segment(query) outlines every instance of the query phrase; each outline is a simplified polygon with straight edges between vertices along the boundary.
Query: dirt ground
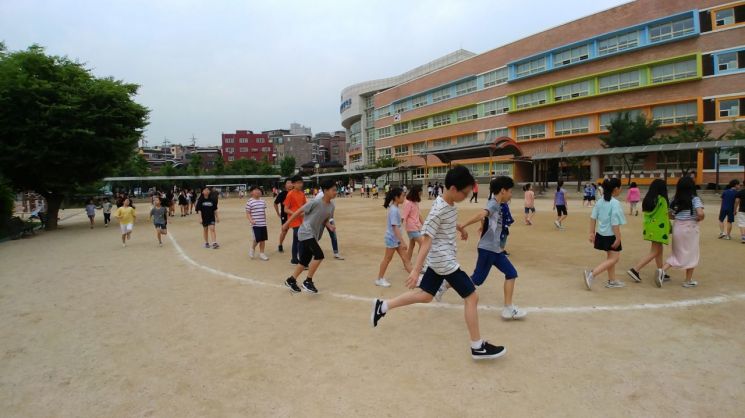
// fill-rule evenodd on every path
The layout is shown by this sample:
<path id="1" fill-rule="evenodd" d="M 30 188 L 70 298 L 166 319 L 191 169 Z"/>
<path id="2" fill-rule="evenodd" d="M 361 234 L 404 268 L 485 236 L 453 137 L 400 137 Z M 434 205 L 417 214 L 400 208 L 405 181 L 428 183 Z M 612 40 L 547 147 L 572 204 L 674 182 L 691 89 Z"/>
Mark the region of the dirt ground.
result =
<path id="1" fill-rule="evenodd" d="M 521 224 L 522 200 L 516 199 L 511 207 L 517 221 L 512 228 L 508 248 L 519 275 L 514 302 L 530 311 L 524 322 L 504 322 L 500 317 L 503 278 L 494 270 L 480 291 L 482 335 L 489 341 L 507 346 L 508 354 L 499 360 L 476 363 L 470 358 L 460 299 L 453 291 L 445 295 L 444 303 L 394 310 L 374 329 L 368 324 L 372 297 L 391 297 L 403 291 L 406 274 L 396 258 L 387 273 L 394 286 L 386 290 L 373 285 L 382 254 L 385 217 L 382 200 L 356 198 L 336 200 L 338 234 L 344 261 L 333 260 L 328 236 L 320 242 L 328 257 L 314 278 L 321 294 L 291 294 L 280 285 L 290 272 L 289 255 L 276 253 L 278 221 L 270 212 L 269 262 L 247 259 L 247 249 L 251 233 L 238 198 L 220 201 L 219 250 L 203 249 L 197 215 L 169 219 L 170 239 L 159 249 L 146 215 L 150 205 L 140 204 L 133 238 L 127 248 L 120 247 L 118 225 L 103 229 L 100 213 L 93 231 L 82 213 L 61 222 L 62 230 L 0 244 L 0 415 L 6 417 L 93 417 L 314 416 L 465 417 L 475 416 L 742 417 L 745 410 L 745 283 L 743 268 L 745 245 L 716 239 L 718 204 L 709 203 L 702 229 L 702 261 L 694 276 L 701 285 L 695 289 L 681 288 L 682 272 L 672 271 L 673 280 L 662 289 L 654 287 L 652 265 L 643 270 L 643 283 L 634 284 L 624 273 L 649 247 L 641 238 L 641 215 L 622 228 L 624 249 L 619 269 L 627 288 L 585 290 L 581 270 L 600 261 L 603 256 L 586 241 L 590 210 L 571 200 L 566 232 L 554 230 L 549 200 L 539 200 L 534 227 Z M 476 239 L 458 243 L 458 259 L 469 274 L 476 262 Z M 459 218 L 464 219 L 484 205 L 461 203 Z M 423 202 L 424 215 L 432 202 Z M 64 216 L 80 212 L 69 208 Z"/>

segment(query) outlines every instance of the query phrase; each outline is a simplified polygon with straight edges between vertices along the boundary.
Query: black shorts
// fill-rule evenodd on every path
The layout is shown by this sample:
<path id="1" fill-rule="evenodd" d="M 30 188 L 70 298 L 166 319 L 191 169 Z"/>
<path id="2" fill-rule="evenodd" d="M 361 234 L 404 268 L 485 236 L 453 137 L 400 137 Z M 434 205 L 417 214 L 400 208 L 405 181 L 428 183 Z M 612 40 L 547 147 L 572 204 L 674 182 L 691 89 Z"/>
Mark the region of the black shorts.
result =
<path id="1" fill-rule="evenodd" d="M 286 213 L 282 213 L 280 216 L 280 219 L 282 224 L 286 223 L 288 219 L 288 215 Z"/>
<path id="2" fill-rule="evenodd" d="M 590 196 L 587 196 L 587 195 L 583 197 L 583 201 L 588 201 L 590 200 Z"/>
<path id="3" fill-rule="evenodd" d="M 731 209 L 726 209 L 722 208 L 721 210 L 720 208 L 719 218 L 719 222 L 724 222 L 725 218 L 726 218 L 729 223 L 734 223 L 734 221 L 735 215 L 733 210 Z"/>
<path id="4" fill-rule="evenodd" d="M 444 281 L 447 281 L 454 290 L 464 299 L 472 294 L 476 290 L 473 282 L 469 276 L 459 268 L 457 270 L 447 275 L 440 275 L 430 268 L 428 268 L 424 274 L 418 287 L 427 293 L 434 296 Z"/>
<path id="5" fill-rule="evenodd" d="M 564 216 L 568 215 L 566 205 L 556 205 L 556 207 L 557 215 L 559 216 L 566 215 Z"/>
<path id="6" fill-rule="evenodd" d="M 167 224 L 163 223 L 154 223 L 154 226 L 156 229 L 165 230 L 167 229 Z"/>
<path id="7" fill-rule="evenodd" d="M 525 207 L 524 209 L 524 213 L 527 214 L 531 213 L 529 212 L 535 213 L 535 209 L 534 207 L 528 208 L 530 207 Z"/>
<path id="8" fill-rule="evenodd" d="M 213 219 L 214 220 L 203 220 L 202 223 L 203 227 L 206 228 L 211 225 L 215 225 L 216 223 L 217 222 Z"/>
<path id="9" fill-rule="evenodd" d="M 594 248 L 603 251 L 609 251 L 622 252 L 622 245 L 620 242 L 618 248 L 612 248 L 613 243 L 615 242 L 616 238 L 615 236 L 603 236 L 597 233 L 596 233 L 594 241 Z"/>
<path id="10" fill-rule="evenodd" d="M 255 241 L 258 242 L 266 241 L 268 240 L 268 236 L 267 227 L 265 226 L 252 226 Z"/>
<path id="11" fill-rule="evenodd" d="M 300 241 L 300 249 L 299 264 L 308 267 L 311 259 L 316 260 L 324 260 L 324 254 L 318 243 L 316 239 L 312 238 L 306 240 Z"/>

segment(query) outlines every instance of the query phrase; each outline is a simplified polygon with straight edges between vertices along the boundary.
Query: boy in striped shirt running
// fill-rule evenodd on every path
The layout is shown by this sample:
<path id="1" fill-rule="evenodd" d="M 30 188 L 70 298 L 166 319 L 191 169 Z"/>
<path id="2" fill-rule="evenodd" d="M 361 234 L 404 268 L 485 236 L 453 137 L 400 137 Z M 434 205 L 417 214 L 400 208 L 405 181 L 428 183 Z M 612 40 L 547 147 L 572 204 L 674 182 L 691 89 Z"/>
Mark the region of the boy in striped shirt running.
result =
<path id="1" fill-rule="evenodd" d="M 245 209 L 247 218 L 252 226 L 254 238 L 251 249 L 249 251 L 249 255 L 253 260 L 256 247 L 258 244 L 260 252 L 259 258 L 265 261 L 269 260 L 265 253 L 265 243 L 268 238 L 266 215 L 266 210 L 267 206 L 265 201 L 261 199 L 261 191 L 259 187 L 254 185 L 250 189 L 251 198 L 247 202 Z"/>

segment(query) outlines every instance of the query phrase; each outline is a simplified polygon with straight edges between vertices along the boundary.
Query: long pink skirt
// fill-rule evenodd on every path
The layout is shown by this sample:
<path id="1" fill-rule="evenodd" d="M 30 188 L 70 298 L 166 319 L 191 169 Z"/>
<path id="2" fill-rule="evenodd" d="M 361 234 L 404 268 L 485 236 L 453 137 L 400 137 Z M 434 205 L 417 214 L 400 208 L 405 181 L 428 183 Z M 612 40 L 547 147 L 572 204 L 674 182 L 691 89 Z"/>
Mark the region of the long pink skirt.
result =
<path id="1" fill-rule="evenodd" d="M 698 222 L 694 220 L 688 221 L 674 221 L 672 239 L 672 253 L 667 260 L 667 263 L 676 268 L 685 269 L 695 268 L 698 264 L 700 255 L 699 236 L 700 235 Z"/>

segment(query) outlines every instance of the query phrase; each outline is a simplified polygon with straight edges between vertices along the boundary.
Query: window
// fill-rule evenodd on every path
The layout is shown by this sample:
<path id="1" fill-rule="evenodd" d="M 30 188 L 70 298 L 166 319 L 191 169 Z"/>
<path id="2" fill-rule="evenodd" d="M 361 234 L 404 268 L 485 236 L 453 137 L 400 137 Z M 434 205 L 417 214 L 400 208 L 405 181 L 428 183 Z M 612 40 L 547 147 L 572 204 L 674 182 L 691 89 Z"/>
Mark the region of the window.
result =
<path id="1" fill-rule="evenodd" d="M 239 152 L 244 152 L 242 153 L 248 152 L 248 147 L 240 147 L 239 150 Z"/>
<path id="2" fill-rule="evenodd" d="M 487 140 L 495 140 L 502 137 L 508 137 L 509 135 L 509 130 L 506 128 L 501 128 L 497 129 L 491 130 L 484 132 L 485 138 Z"/>
<path id="3" fill-rule="evenodd" d="M 391 107 L 389 106 L 385 106 L 378 109 L 377 110 L 377 119 L 381 118 L 386 117 L 391 115 Z"/>
<path id="4" fill-rule="evenodd" d="M 509 110 L 509 100 L 506 98 L 499 99 L 483 103 L 482 112 L 481 117 L 485 117 L 507 113 Z"/>
<path id="5" fill-rule="evenodd" d="M 436 91 L 432 94 L 433 100 L 433 102 L 437 102 L 450 98 L 450 89 L 451 88 L 447 87 Z"/>
<path id="6" fill-rule="evenodd" d="M 739 157 L 740 153 L 735 150 L 731 150 L 722 149 L 719 156 L 719 166 L 730 166 L 739 167 L 740 165 Z"/>
<path id="7" fill-rule="evenodd" d="M 547 94 L 547 90 L 538 91 L 517 96 L 517 103 L 516 107 L 519 109 L 531 107 L 541 105 L 546 103 Z"/>
<path id="8" fill-rule="evenodd" d="M 429 127 L 429 122 L 428 118 L 421 118 L 423 119 L 418 119 L 411 122 L 413 131 L 417 131 L 430 128 Z"/>
<path id="9" fill-rule="evenodd" d="M 686 35 L 694 32 L 694 27 L 693 20 L 690 16 L 686 18 L 649 27 L 650 42 L 658 42 Z"/>
<path id="10" fill-rule="evenodd" d="M 540 138 L 545 138 L 545 123 L 540 123 L 538 124 L 529 125 L 525 126 L 521 126 L 517 128 L 517 132 L 516 139 L 519 140 L 535 139 Z"/>
<path id="11" fill-rule="evenodd" d="M 256 143 L 265 143 L 265 139 L 263 138 L 256 138 Z"/>
<path id="12" fill-rule="evenodd" d="M 232 153 L 230 154 L 234 153 L 234 148 L 232 147 L 228 147 L 227 149 L 226 147 L 226 152 L 228 153 Z"/>
<path id="13" fill-rule="evenodd" d="M 456 138 L 458 146 L 459 145 L 464 145 L 474 143 L 477 141 L 477 135 L 475 134 L 468 134 L 470 135 L 465 135 L 459 136 Z"/>
<path id="14" fill-rule="evenodd" d="M 432 118 L 433 122 L 433 127 L 441 126 L 446 125 L 451 123 L 451 116 L 450 112 L 445 114 L 437 115 Z"/>
<path id="15" fill-rule="evenodd" d="M 409 146 L 407 145 L 400 145 L 394 147 L 394 156 L 403 156 L 408 155 L 409 151 Z"/>
<path id="16" fill-rule="evenodd" d="M 414 154 L 418 154 L 424 152 L 426 149 L 426 142 L 420 142 L 413 144 L 413 152 Z"/>
<path id="17" fill-rule="evenodd" d="M 688 102 L 690 103 L 685 103 L 669 105 L 657 106 L 652 109 L 653 119 L 660 122 L 663 125 L 667 124 L 682 123 L 686 121 L 695 121 L 697 117 L 697 107 L 695 102 Z"/>
<path id="18" fill-rule="evenodd" d="M 589 117 L 581 117 L 578 118 L 559 120 L 554 123 L 554 133 L 556 136 L 565 135 L 585 133 L 589 132 Z"/>
<path id="19" fill-rule="evenodd" d="M 229 143 L 230 144 L 234 143 L 234 138 L 226 138 L 225 141 L 225 143 Z"/>
<path id="20" fill-rule="evenodd" d="M 232 161 L 231 162 L 235 160 L 235 157 L 233 156 L 228 156 L 228 161 Z"/>
<path id="21" fill-rule="evenodd" d="M 269 152 L 271 151 L 271 147 L 262 147 L 261 150 L 263 152 Z"/>
<path id="22" fill-rule="evenodd" d="M 717 63 L 718 71 L 724 71 L 733 70 L 738 68 L 738 52 L 728 52 L 730 53 L 725 53 L 717 55 Z"/>
<path id="23" fill-rule="evenodd" d="M 623 34 L 598 41 L 598 55 L 601 56 L 611 54 L 636 47 L 639 45 L 640 33 L 639 31 L 634 31 Z"/>
<path id="24" fill-rule="evenodd" d="M 508 71 L 506 67 L 500 69 L 492 71 L 483 75 L 484 83 L 484 89 L 489 87 L 507 82 L 508 76 Z"/>
<path id="25" fill-rule="evenodd" d="M 715 13 L 715 23 L 717 27 L 722 26 L 731 25 L 735 23 L 735 18 L 734 9 L 723 9 L 725 10 L 720 10 Z"/>
<path id="26" fill-rule="evenodd" d="M 409 129 L 409 125 L 408 121 L 403 123 L 395 124 L 393 125 L 394 129 L 394 135 L 400 135 L 408 133 Z"/>
<path id="27" fill-rule="evenodd" d="M 585 60 L 589 59 L 589 50 L 588 45 L 582 45 L 577 47 L 565 50 L 554 54 L 554 67 L 558 67 Z"/>
<path id="28" fill-rule="evenodd" d="M 689 60 L 680 62 L 656 66 L 652 67 L 652 83 L 659 83 L 688 78 L 693 77 L 697 75 L 696 66 L 696 60 Z"/>
<path id="29" fill-rule="evenodd" d="M 448 147 L 452 145 L 452 140 L 449 138 L 443 138 L 445 139 L 440 139 L 431 141 L 430 145 L 431 144 L 430 148 L 441 148 Z"/>
<path id="30" fill-rule="evenodd" d="M 556 101 L 566 100 L 574 98 L 581 97 L 589 95 L 590 88 L 590 84 L 589 80 L 585 80 L 587 81 L 583 81 L 571 84 L 560 86 L 555 88 L 554 99 Z"/>
<path id="31" fill-rule="evenodd" d="M 473 119 L 475 119 L 478 117 L 477 112 L 477 108 L 478 107 L 475 106 L 464 109 L 458 110 L 457 112 L 457 116 L 456 118 L 457 122 L 461 122 Z"/>
<path id="32" fill-rule="evenodd" d="M 405 102 L 401 103 L 394 104 L 394 114 L 397 114 L 402 113 L 407 110 L 406 107 L 407 107 Z"/>
<path id="33" fill-rule="evenodd" d="M 516 65 L 516 77 L 523 77 L 540 72 L 545 70 L 546 64 L 546 57 L 543 57 L 523 63 Z"/>
<path id="34" fill-rule="evenodd" d="M 474 79 L 470 80 L 459 83 L 456 86 L 456 95 L 458 96 L 466 94 L 471 92 L 476 91 L 476 80 Z"/>
<path id="35" fill-rule="evenodd" d="M 374 105 L 374 97 L 372 96 L 367 96 L 365 99 L 365 108 L 372 108 Z"/>
<path id="36" fill-rule="evenodd" d="M 378 139 L 381 139 L 386 138 L 391 136 L 391 128 L 389 125 L 388 127 L 380 128 L 378 130 Z"/>
<path id="37" fill-rule="evenodd" d="M 740 116 L 739 99 L 734 99 L 732 100 L 723 100 L 719 101 L 719 117 L 721 118 L 732 117 L 736 117 Z"/>
<path id="38" fill-rule="evenodd" d="M 635 70 L 633 71 L 605 76 L 599 78 L 599 93 L 626 89 L 636 87 L 640 85 L 640 70 Z"/>
<path id="39" fill-rule="evenodd" d="M 251 148 L 251 152 L 255 152 L 254 153 L 259 151 L 259 149 L 257 148 Z"/>
<path id="40" fill-rule="evenodd" d="M 641 109 L 633 109 L 633 110 L 613 112 L 604 113 L 600 115 L 600 128 L 603 130 L 607 130 L 607 126 L 611 123 L 611 121 L 621 116 L 625 113 L 628 113 L 631 120 L 636 119 L 638 115 L 642 114 Z"/>
<path id="41" fill-rule="evenodd" d="M 418 96 L 412 99 L 412 108 L 416 108 L 424 106 L 427 104 L 427 99 L 426 95 L 421 95 L 423 96 Z"/>
<path id="42" fill-rule="evenodd" d="M 239 138 L 239 143 L 245 144 L 243 143 L 248 143 L 248 138 Z"/>

